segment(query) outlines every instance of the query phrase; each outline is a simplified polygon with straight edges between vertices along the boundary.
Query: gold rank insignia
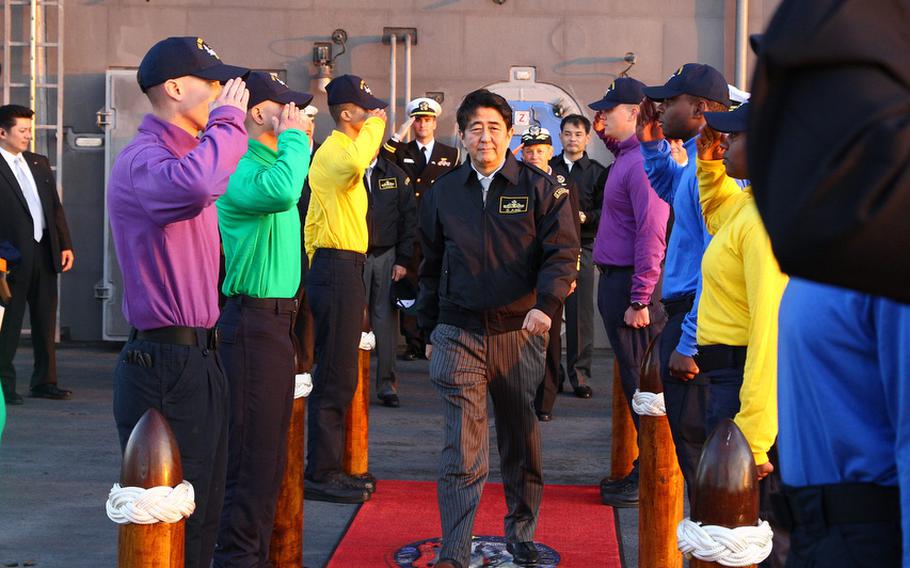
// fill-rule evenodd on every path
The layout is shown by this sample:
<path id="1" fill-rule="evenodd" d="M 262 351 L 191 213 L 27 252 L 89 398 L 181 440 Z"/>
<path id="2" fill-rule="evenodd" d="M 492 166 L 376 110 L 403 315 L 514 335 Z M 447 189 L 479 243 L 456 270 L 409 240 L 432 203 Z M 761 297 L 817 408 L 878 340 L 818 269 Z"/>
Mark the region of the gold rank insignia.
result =
<path id="1" fill-rule="evenodd" d="M 411 179 L 408 177 L 406 177 L 405 180 L 405 185 L 409 185 L 411 183 Z"/>
<path id="2" fill-rule="evenodd" d="M 201 37 L 197 37 L 197 41 L 196 43 L 198 49 L 206 51 L 208 54 L 216 59 L 220 60 L 220 58 L 217 54 Z"/>
<path id="3" fill-rule="evenodd" d="M 553 196 L 555 199 L 559 199 L 568 194 L 569 190 L 565 187 L 560 187 L 554 192 Z"/>
<path id="4" fill-rule="evenodd" d="M 501 196 L 499 206 L 499 214 L 515 214 L 526 213 L 528 210 L 528 196 Z"/>
<path id="5" fill-rule="evenodd" d="M 443 157 L 438 160 L 437 165 L 442 167 L 446 167 L 451 165 L 451 162 L 445 157 Z"/>
<path id="6" fill-rule="evenodd" d="M 367 93 L 372 95 L 371 89 L 369 87 L 366 83 L 365 80 L 361 80 L 360 85 L 360 89 L 366 92 Z"/>
<path id="7" fill-rule="evenodd" d="M 397 189 L 398 187 L 396 178 L 379 178 L 379 186 L 380 190 L 386 190 Z"/>
<path id="8" fill-rule="evenodd" d="M 270 72 L 269 75 L 272 80 L 273 81 L 278 83 L 286 87 L 287 86 L 285 82 L 280 78 L 278 74 L 274 72 Z"/>
<path id="9" fill-rule="evenodd" d="M 562 184 L 565 184 L 566 180 L 566 179 L 562 174 L 558 174 L 556 177 L 557 181 Z"/>

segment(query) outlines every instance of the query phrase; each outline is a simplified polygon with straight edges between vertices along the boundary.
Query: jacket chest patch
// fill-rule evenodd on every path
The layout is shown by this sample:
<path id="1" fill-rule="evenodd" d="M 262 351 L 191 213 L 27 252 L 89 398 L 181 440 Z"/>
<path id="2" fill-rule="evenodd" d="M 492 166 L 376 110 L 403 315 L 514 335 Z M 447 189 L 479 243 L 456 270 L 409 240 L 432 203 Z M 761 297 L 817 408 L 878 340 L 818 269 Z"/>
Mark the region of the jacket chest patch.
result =
<path id="1" fill-rule="evenodd" d="M 398 187 L 397 178 L 379 178 L 379 190 L 386 190 L 397 189 Z"/>
<path id="2" fill-rule="evenodd" d="M 516 214 L 527 213 L 528 209 L 528 196 L 501 196 L 499 206 L 499 214 Z"/>

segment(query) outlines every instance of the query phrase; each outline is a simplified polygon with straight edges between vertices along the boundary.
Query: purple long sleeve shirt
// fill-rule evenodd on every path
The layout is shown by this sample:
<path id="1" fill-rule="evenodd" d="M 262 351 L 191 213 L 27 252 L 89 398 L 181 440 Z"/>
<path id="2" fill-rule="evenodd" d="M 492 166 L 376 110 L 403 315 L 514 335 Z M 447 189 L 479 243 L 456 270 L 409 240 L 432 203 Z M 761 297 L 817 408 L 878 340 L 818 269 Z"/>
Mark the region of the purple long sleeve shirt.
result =
<path id="1" fill-rule="evenodd" d="M 108 211 L 124 288 L 123 311 L 128 323 L 140 330 L 177 326 L 212 328 L 218 320 L 219 237 L 216 208 L 211 206 L 225 191 L 228 180 L 248 146 L 243 111 L 233 107 L 220 107 L 212 111 L 204 133 L 197 139 L 185 131 L 153 115 L 145 115 L 136 136 L 117 157 L 110 176 L 107 194 Z"/>
<path id="2" fill-rule="evenodd" d="M 634 134 L 617 145 L 607 143 L 608 148 L 617 156 L 605 184 L 600 221 L 594 244 L 593 258 L 596 265 L 630 266 L 634 269 L 631 292 L 631 302 L 650 303 L 652 294 L 660 276 L 661 264 L 666 248 L 666 230 L 670 207 L 653 190 L 645 173 L 638 138 Z"/>

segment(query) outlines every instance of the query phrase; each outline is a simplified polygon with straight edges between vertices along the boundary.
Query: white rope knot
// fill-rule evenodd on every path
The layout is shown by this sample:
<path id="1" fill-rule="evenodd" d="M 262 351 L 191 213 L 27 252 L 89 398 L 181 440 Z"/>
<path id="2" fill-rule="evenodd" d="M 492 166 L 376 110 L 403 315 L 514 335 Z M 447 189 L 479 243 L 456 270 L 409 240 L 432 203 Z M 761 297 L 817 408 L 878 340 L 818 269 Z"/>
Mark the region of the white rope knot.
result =
<path id="1" fill-rule="evenodd" d="M 657 417 L 666 415 L 666 409 L 664 395 L 663 393 L 642 392 L 636 388 L 632 402 L 632 406 L 635 413 L 641 416 L 650 416 Z"/>
<path id="2" fill-rule="evenodd" d="M 359 349 L 367 351 L 374 350 L 376 343 L 375 334 L 371 331 L 369 332 L 362 332 L 360 342 Z"/>
<path id="3" fill-rule="evenodd" d="M 295 384 L 294 399 L 304 398 L 309 395 L 313 388 L 312 378 L 310 373 L 295 374 Z"/>
<path id="4" fill-rule="evenodd" d="M 688 558 L 694 557 L 705 562 L 715 562 L 723 566 L 736 567 L 748 566 L 760 563 L 771 554 L 773 532 L 767 521 L 760 520 L 756 526 L 743 526 L 732 529 L 713 525 L 702 525 L 685 518 L 679 524 L 677 528 L 678 549 Z"/>
<path id="5" fill-rule="evenodd" d="M 106 504 L 107 515 L 116 524 L 152 524 L 160 522 L 175 523 L 190 516 L 195 511 L 194 492 L 192 484 L 185 480 L 175 487 L 159 486 L 148 489 L 137 487 L 122 487 L 118 484 L 113 485 Z"/>

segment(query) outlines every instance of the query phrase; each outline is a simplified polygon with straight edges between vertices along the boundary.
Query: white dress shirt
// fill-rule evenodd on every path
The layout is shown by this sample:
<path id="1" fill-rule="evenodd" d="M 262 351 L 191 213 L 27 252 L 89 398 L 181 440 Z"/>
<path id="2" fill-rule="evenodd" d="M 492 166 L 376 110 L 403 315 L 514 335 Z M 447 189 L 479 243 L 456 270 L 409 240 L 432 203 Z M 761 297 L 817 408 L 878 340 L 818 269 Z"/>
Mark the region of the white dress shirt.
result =
<path id="1" fill-rule="evenodd" d="M 40 242 L 46 226 L 40 199 L 32 172 L 21 153 L 13 154 L 5 149 L 0 147 L 0 153 L 6 161 L 17 180 L 28 205 L 29 212 L 33 222 L 33 237 L 36 242 Z"/>
<path id="2" fill-rule="evenodd" d="M 491 184 L 494 177 L 503 167 L 505 163 L 505 159 L 500 166 L 495 169 L 489 176 L 485 176 L 480 173 L 476 168 L 472 162 L 471 166 L 477 175 L 477 177 L 480 182 L 482 186 L 483 191 L 482 195 L 484 204 L 485 204 L 490 184 Z"/>

